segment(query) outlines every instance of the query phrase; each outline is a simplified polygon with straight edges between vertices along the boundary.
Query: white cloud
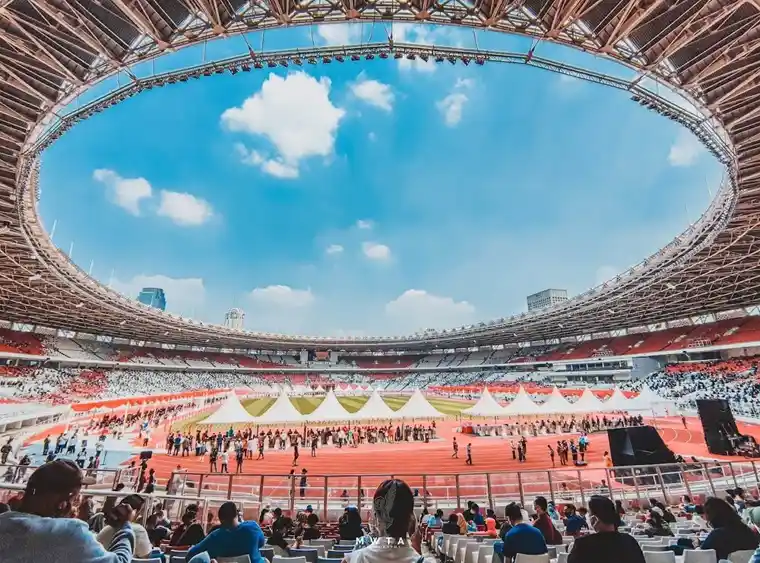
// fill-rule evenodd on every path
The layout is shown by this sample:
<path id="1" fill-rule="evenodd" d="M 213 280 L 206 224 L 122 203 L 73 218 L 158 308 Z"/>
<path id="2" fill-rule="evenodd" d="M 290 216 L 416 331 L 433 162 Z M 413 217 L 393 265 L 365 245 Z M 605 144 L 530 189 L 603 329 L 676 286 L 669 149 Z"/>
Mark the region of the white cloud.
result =
<path id="1" fill-rule="evenodd" d="M 668 161 L 672 166 L 683 167 L 687 167 L 695 164 L 705 149 L 695 136 L 686 130 L 681 130 L 673 144 L 671 145 L 668 157 Z"/>
<path id="2" fill-rule="evenodd" d="M 292 288 L 285 285 L 268 285 L 270 286 L 256 288 L 250 292 L 249 297 L 254 304 L 266 307 L 287 308 L 301 308 L 309 306 L 314 302 L 315 298 L 310 289 L 301 290 Z"/>
<path id="3" fill-rule="evenodd" d="M 174 192 L 162 190 L 160 194 L 161 198 L 157 214 L 169 218 L 176 224 L 182 226 L 199 226 L 205 223 L 213 217 L 213 209 L 209 203 L 188 193 Z"/>
<path id="4" fill-rule="evenodd" d="M 361 37 L 361 29 L 360 25 L 352 24 L 322 24 L 317 27 L 317 33 L 326 45 L 345 45 L 357 42 Z"/>
<path id="5" fill-rule="evenodd" d="M 443 115 L 445 124 L 450 127 L 454 127 L 461 121 L 463 112 L 464 105 L 467 103 L 469 99 L 467 95 L 461 92 L 456 92 L 448 95 L 443 99 L 436 103 L 436 106 Z"/>
<path id="6" fill-rule="evenodd" d="M 163 275 L 156 275 L 140 274 L 127 281 L 113 279 L 111 285 L 113 289 L 132 299 L 136 298 L 142 289 L 148 287 L 156 287 L 164 290 L 167 304 L 167 311 L 189 317 L 193 316 L 194 312 L 203 307 L 206 297 L 206 291 L 203 279 L 199 278 L 174 278 Z"/>
<path id="7" fill-rule="evenodd" d="M 331 244 L 325 249 L 326 254 L 330 255 L 334 255 L 343 253 L 344 249 L 345 248 L 341 245 L 337 244 Z"/>
<path id="8" fill-rule="evenodd" d="M 447 126 L 454 127 L 461 121 L 463 114 L 463 110 L 469 99 L 465 91 L 471 89 L 474 83 L 471 79 L 463 79 L 459 78 L 455 83 L 451 93 L 435 104 L 444 117 L 444 121 Z"/>
<path id="9" fill-rule="evenodd" d="M 249 164 L 260 166 L 267 173 L 281 177 L 292 178 L 303 159 L 316 156 L 328 157 L 333 153 L 338 127 L 346 111 L 332 104 L 330 97 L 331 82 L 326 77 L 318 80 L 302 71 L 297 71 L 281 77 L 272 73 L 263 84 L 260 91 L 245 100 L 241 106 L 227 109 L 221 116 L 221 122 L 229 131 L 246 133 L 266 138 L 275 148 L 277 156 L 271 159 L 258 154 L 249 153 Z"/>
<path id="10" fill-rule="evenodd" d="M 98 169 L 93 172 L 93 178 L 106 186 L 110 199 L 116 204 L 135 216 L 139 216 L 141 212 L 140 205 L 143 200 L 152 198 L 152 188 L 149 182 L 143 178 L 135 178 L 131 179 L 123 178 L 114 171 L 107 169 Z"/>
<path id="11" fill-rule="evenodd" d="M 354 83 L 350 87 L 353 95 L 368 104 L 388 112 L 392 111 L 392 108 L 395 96 L 390 85 L 368 78 L 362 73 Z"/>
<path id="12" fill-rule="evenodd" d="M 299 171 L 298 167 L 287 163 L 280 159 L 270 159 L 266 158 L 257 151 L 250 151 L 241 143 L 235 143 L 235 151 L 240 155 L 242 163 L 258 167 L 266 174 L 282 179 L 294 179 L 299 177 Z"/>
<path id="13" fill-rule="evenodd" d="M 372 260 L 383 261 L 388 260 L 391 256 L 391 249 L 386 245 L 373 242 L 364 242 L 362 245 L 362 251 L 366 257 Z"/>
<path id="14" fill-rule="evenodd" d="M 385 315 L 393 322 L 395 330 L 402 331 L 413 331 L 431 328 L 435 329 L 452 328 L 468 324 L 474 321 L 475 307 L 466 301 L 455 301 L 451 298 L 433 295 L 424 290 L 410 289 L 385 305 Z"/>
<path id="15" fill-rule="evenodd" d="M 370 220 L 366 219 L 359 219 L 356 223 L 356 227 L 361 230 L 370 230 L 374 227 L 374 223 Z"/>

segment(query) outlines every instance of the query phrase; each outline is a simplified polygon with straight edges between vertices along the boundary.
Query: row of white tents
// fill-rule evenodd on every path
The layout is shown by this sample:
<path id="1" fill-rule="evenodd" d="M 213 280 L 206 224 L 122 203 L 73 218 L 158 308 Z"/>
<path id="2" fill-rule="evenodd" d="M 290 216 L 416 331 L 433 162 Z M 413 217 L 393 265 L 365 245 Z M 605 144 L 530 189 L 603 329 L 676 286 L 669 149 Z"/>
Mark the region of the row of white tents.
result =
<path id="1" fill-rule="evenodd" d="M 278 394 L 282 393 L 286 393 L 292 396 L 303 396 L 326 395 L 326 389 L 319 384 L 315 389 L 308 385 L 301 384 L 289 385 L 285 383 L 280 384 L 276 383 L 271 385 L 261 384 L 256 384 L 249 387 L 252 395 L 257 396 L 270 396 L 274 393 Z M 351 384 L 341 383 L 335 386 L 334 393 L 338 396 L 363 396 L 370 395 L 374 390 L 371 385 Z"/>
<path id="2" fill-rule="evenodd" d="M 351 413 L 341 404 L 333 391 L 328 391 L 324 399 L 313 412 L 307 415 L 301 414 L 292 403 L 286 391 L 282 390 L 276 400 L 262 415 L 255 417 L 246 411 L 235 394 L 231 393 L 213 414 L 199 424 L 209 425 L 255 424 L 260 425 L 328 422 L 363 422 L 375 420 L 406 420 L 442 418 L 446 416 L 433 407 L 418 388 L 406 403 L 397 411 L 392 410 L 376 390 L 370 396 L 366 403 L 355 413 Z"/>
<path id="3" fill-rule="evenodd" d="M 628 399 L 617 386 L 610 397 L 605 401 L 600 400 L 590 389 L 586 388 L 577 401 L 571 402 L 562 395 L 558 388 L 554 387 L 548 399 L 542 403 L 535 403 L 521 385 L 514 399 L 506 406 L 500 405 L 486 387 L 478 400 L 472 407 L 462 411 L 463 415 L 478 417 L 525 416 L 561 414 L 619 412 L 655 411 L 659 414 L 675 411 L 675 404 L 671 401 L 661 398 L 648 387 L 644 386 L 638 396 Z"/>

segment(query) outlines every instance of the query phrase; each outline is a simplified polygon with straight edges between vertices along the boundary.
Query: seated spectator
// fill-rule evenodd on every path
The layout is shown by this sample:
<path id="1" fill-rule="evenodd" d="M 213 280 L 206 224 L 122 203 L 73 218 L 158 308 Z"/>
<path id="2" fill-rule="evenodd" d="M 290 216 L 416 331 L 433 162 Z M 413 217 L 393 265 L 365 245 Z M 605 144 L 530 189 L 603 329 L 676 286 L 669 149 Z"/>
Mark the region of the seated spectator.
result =
<path id="1" fill-rule="evenodd" d="M 414 494 L 406 483 L 397 479 L 390 479 L 380 484 L 373 497 L 373 511 L 379 536 L 377 540 L 367 547 L 345 554 L 343 563 L 418 563 L 422 557 L 419 552 L 421 539 L 421 535 L 416 531 L 412 533 L 415 524 L 414 509 Z M 411 535 L 411 545 L 408 543 Z"/>
<path id="2" fill-rule="evenodd" d="M 455 513 L 451 513 L 448 518 L 447 522 L 443 524 L 442 529 L 442 533 L 450 535 L 460 535 L 460 530 L 458 522 L 458 515 Z"/>
<path id="3" fill-rule="evenodd" d="M 188 551 L 187 561 L 194 563 L 208 562 L 212 559 L 223 557 L 234 557 L 248 554 L 252 563 L 265 563 L 265 559 L 261 557 L 259 549 L 265 545 L 265 537 L 259 525 L 253 521 L 240 523 L 237 506 L 232 502 L 225 502 L 220 507 L 218 513 L 220 526 Z"/>
<path id="4" fill-rule="evenodd" d="M 306 520 L 306 524 L 303 530 L 302 538 L 304 541 L 316 539 L 320 539 L 321 535 L 318 525 L 318 518 L 316 514 L 312 513 L 307 515 Z"/>
<path id="5" fill-rule="evenodd" d="M 651 507 L 656 508 L 660 510 L 661 515 L 666 523 L 670 524 L 676 522 L 676 518 L 668 508 L 661 502 L 653 498 L 649 500 Z"/>
<path id="6" fill-rule="evenodd" d="M 486 532 L 489 538 L 496 538 L 499 536 L 499 532 L 496 527 L 497 523 L 494 517 L 486 517 L 485 522 Z"/>
<path id="7" fill-rule="evenodd" d="M 472 521 L 476 526 L 480 526 L 484 525 L 484 518 L 480 511 L 479 506 L 474 502 L 471 507 L 472 515 L 471 519 L 465 517 L 468 522 Z"/>
<path id="8" fill-rule="evenodd" d="M 758 546 L 758 536 L 744 523 L 732 506 L 718 498 L 712 497 L 707 499 L 704 505 L 705 517 L 712 528 L 710 533 L 700 545 L 700 549 L 715 549 L 718 560 L 727 559 L 731 552 L 743 550 L 755 550 Z"/>
<path id="9" fill-rule="evenodd" d="M 201 524 L 197 521 L 198 509 L 198 505 L 194 504 L 190 504 L 186 508 L 181 520 L 181 524 L 175 529 L 170 539 L 170 546 L 191 546 L 196 544 L 204 539 L 205 533 Z"/>
<path id="10" fill-rule="evenodd" d="M 646 563 L 641 547 L 632 536 L 618 532 L 620 518 L 615 506 L 609 498 L 600 496 L 592 496 L 588 502 L 589 518 L 589 524 L 595 533 L 579 537 L 575 541 L 573 547 L 568 556 L 567 563 Z"/>
<path id="11" fill-rule="evenodd" d="M 570 536 L 576 537 L 584 531 L 588 531 L 588 526 L 585 518 L 578 515 L 576 511 L 576 507 L 572 504 L 565 505 L 564 513 L 565 517 L 563 521 L 566 529 L 566 534 Z"/>
<path id="12" fill-rule="evenodd" d="M 514 560 L 518 554 L 535 555 L 539 555 L 548 553 L 547 544 L 541 531 L 537 528 L 522 521 L 522 512 L 518 504 L 512 503 L 506 507 L 506 515 L 512 527 L 504 536 L 504 541 L 494 544 L 494 552 L 502 554 L 506 562 L 508 563 Z"/>
<path id="13" fill-rule="evenodd" d="M 664 519 L 662 510 L 658 507 L 655 506 L 650 509 L 647 521 L 645 522 L 644 532 L 648 537 L 663 536 L 674 536 L 668 524 Z"/>
<path id="14" fill-rule="evenodd" d="M 147 532 L 152 545 L 155 547 L 159 547 L 162 541 L 168 539 L 171 534 L 171 530 L 164 526 L 158 524 L 159 516 L 154 513 L 148 517 L 145 528 Z"/>
<path id="15" fill-rule="evenodd" d="M 339 520 L 339 532 L 341 540 L 355 540 L 362 537 L 364 533 L 362 526 L 361 517 L 357 508 L 353 506 L 345 507 L 344 513 Z"/>
<path id="16" fill-rule="evenodd" d="M 695 505 L 694 513 L 692 515 L 691 521 L 692 525 L 698 526 L 700 530 L 707 530 L 708 526 L 707 522 L 704 517 L 704 505 Z"/>
<path id="17" fill-rule="evenodd" d="M 467 533 L 467 522 L 463 514 L 461 513 L 457 513 L 457 523 L 459 527 L 459 534 L 462 535 L 466 535 Z"/>
<path id="18" fill-rule="evenodd" d="M 562 535 L 555 527 L 547 512 L 548 508 L 546 497 L 540 496 L 534 500 L 534 508 L 536 512 L 536 517 L 534 525 L 543 535 L 547 545 L 558 545 L 562 544 Z"/>
<path id="19" fill-rule="evenodd" d="M 79 494 L 84 481 L 81 469 L 71 460 L 62 459 L 46 463 L 34 471 L 27 482 L 24 494 L 17 511 L 0 513 L 0 552 L 3 563 L 39 563 L 42 559 L 53 562 L 102 563 L 129 563 L 132 559 L 132 547 L 134 543 L 134 536 L 130 522 L 132 509 L 128 507 L 121 513 L 121 520 L 112 522 L 116 530 L 106 551 L 89 530 L 86 523 L 72 518 L 72 502 Z"/>
<path id="20" fill-rule="evenodd" d="M 443 519 L 443 510 L 439 509 L 434 514 L 429 516 L 427 522 L 427 526 L 430 528 L 440 528 L 443 524 L 442 517 Z"/>
<path id="21" fill-rule="evenodd" d="M 693 513 L 695 506 L 692 501 L 691 497 L 687 495 L 683 495 L 681 500 L 680 509 L 684 512 L 688 514 Z"/>
<path id="22" fill-rule="evenodd" d="M 133 521 L 137 519 L 144 504 L 144 500 L 139 495 L 133 494 L 123 498 L 117 507 L 105 516 L 106 525 L 97 536 L 98 540 L 104 547 L 110 545 L 115 534 L 118 529 L 118 524 L 121 519 L 121 513 L 125 504 L 131 508 L 130 512 L 132 519 L 132 527 L 135 539 L 133 552 L 135 557 L 141 558 L 145 558 L 149 557 L 153 549 L 151 542 L 146 529 L 141 525 Z M 117 509 L 121 509 L 117 512 L 113 512 Z"/>

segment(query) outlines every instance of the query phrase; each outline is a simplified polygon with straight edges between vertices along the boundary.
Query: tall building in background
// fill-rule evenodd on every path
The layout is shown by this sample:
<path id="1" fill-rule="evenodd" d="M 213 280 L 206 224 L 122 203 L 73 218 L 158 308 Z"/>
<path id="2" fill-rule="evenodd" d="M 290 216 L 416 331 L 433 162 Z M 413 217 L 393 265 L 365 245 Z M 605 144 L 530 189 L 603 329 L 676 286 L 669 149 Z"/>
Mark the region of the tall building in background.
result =
<path id="1" fill-rule="evenodd" d="M 146 305 L 165 311 L 166 307 L 166 297 L 163 289 L 159 288 L 143 288 L 137 298 L 138 301 Z"/>
<path id="2" fill-rule="evenodd" d="M 231 308 L 225 315 L 224 322 L 224 326 L 233 329 L 243 329 L 244 323 L 245 314 L 243 310 L 238 308 Z"/>
<path id="3" fill-rule="evenodd" d="M 528 311 L 531 311 L 545 308 L 568 300 L 567 290 L 561 289 L 547 289 L 540 292 L 527 296 L 526 300 L 527 300 Z"/>

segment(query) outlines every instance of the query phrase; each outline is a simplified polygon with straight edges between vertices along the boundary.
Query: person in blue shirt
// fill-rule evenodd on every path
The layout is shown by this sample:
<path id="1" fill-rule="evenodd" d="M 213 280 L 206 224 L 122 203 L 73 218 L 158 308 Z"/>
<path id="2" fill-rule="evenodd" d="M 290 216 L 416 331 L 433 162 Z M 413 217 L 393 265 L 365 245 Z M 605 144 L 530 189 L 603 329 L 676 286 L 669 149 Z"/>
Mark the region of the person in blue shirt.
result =
<path id="1" fill-rule="evenodd" d="M 427 526 L 431 528 L 437 528 L 442 527 L 443 523 L 443 512 L 440 508 L 434 514 L 429 516 L 427 522 Z"/>
<path id="2" fill-rule="evenodd" d="M 584 530 L 588 533 L 588 526 L 586 519 L 577 514 L 576 507 L 572 504 L 567 504 L 564 509 L 564 513 L 565 517 L 563 521 L 565 526 L 567 535 L 576 537 Z"/>
<path id="3" fill-rule="evenodd" d="M 540 530 L 529 524 L 523 522 L 521 509 L 518 504 L 512 503 L 506 507 L 505 514 L 511 523 L 512 527 L 504 536 L 503 542 L 496 542 L 494 545 L 494 552 L 501 555 L 507 563 L 514 560 L 518 554 L 535 555 L 539 555 L 548 553 L 547 546 L 543 535 Z"/>
<path id="4" fill-rule="evenodd" d="M 233 557 L 243 555 L 249 555 L 251 563 L 266 563 L 258 550 L 265 545 L 265 538 L 260 526 L 254 521 L 240 523 L 237 506 L 232 502 L 224 502 L 219 509 L 218 514 L 221 525 L 188 551 L 187 560 L 192 563 L 203 563 L 219 557 Z"/>

